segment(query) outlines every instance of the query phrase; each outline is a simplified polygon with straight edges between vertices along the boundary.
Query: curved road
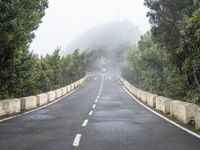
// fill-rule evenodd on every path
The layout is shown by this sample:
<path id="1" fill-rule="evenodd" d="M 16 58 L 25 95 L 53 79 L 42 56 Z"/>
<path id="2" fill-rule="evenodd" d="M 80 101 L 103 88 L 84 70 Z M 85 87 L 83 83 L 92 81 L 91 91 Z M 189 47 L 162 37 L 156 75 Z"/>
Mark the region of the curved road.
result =
<path id="1" fill-rule="evenodd" d="M 200 140 L 164 120 L 142 107 L 129 96 L 117 82 L 115 73 L 107 73 L 102 81 L 102 75 L 94 73 L 89 75 L 89 81 L 81 88 L 72 94 L 60 101 L 52 105 L 34 112 L 0 123 L 0 150 L 71 150 L 75 149 L 86 150 L 200 150 Z"/>

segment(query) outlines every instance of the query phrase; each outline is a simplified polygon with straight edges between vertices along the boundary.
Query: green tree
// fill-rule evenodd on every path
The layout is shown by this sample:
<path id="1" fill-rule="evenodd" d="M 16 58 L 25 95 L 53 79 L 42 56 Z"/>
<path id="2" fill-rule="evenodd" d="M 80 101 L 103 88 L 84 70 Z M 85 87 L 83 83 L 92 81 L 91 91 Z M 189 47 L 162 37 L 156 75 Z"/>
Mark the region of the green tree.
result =
<path id="1" fill-rule="evenodd" d="M 21 51 L 28 48 L 28 44 L 31 42 L 34 37 L 34 35 L 33 31 L 37 29 L 41 20 L 42 17 L 44 16 L 45 12 L 44 12 L 48 5 L 47 0 L 14 0 L 16 1 L 10 0 L 2 0 L 0 3 L 0 34 L 1 32 L 0 41 L 0 70 L 4 69 L 12 65 L 14 57 L 15 57 L 18 51 Z"/>
<path id="2" fill-rule="evenodd" d="M 164 58 L 164 54 L 160 49 L 157 44 L 156 44 L 152 41 L 152 37 L 150 32 L 148 32 L 143 36 L 142 36 L 138 43 L 138 46 L 133 48 L 134 49 L 130 49 L 128 54 L 127 55 L 127 60 L 125 63 L 126 70 L 129 70 L 127 75 L 126 73 L 128 71 L 125 71 L 125 77 L 127 76 L 128 80 L 140 88 L 154 93 L 163 94 L 162 87 L 163 89 L 163 69 L 165 61 Z"/>
<path id="3" fill-rule="evenodd" d="M 42 17 L 44 16 L 44 12 L 48 5 L 47 0 L 2 0 L 0 3 L 0 35 L 1 33 L 0 40 L 0 88 L 1 94 L 0 98 L 11 97 L 24 95 L 23 89 L 26 84 L 24 81 L 28 78 L 32 68 L 31 64 L 33 60 L 31 60 L 32 55 L 28 50 L 29 44 L 34 37 L 33 31 L 37 29 Z"/>
<path id="4" fill-rule="evenodd" d="M 148 33 L 141 37 L 136 48 L 130 51 L 126 59 L 124 68 L 125 72 L 124 75 L 126 78 L 137 86 L 145 90 L 161 95 L 177 99 L 189 101 L 196 103 L 200 103 L 200 43 L 200 6 L 200 1 L 196 0 L 173 0 L 175 1 L 167 0 L 145 0 L 145 5 L 150 9 L 147 15 L 152 26 L 151 33 Z"/>
<path id="5" fill-rule="evenodd" d="M 33 31 L 37 29 L 41 21 L 41 18 L 45 15 L 45 10 L 48 6 L 48 0 L 2 0 L 0 3 L 0 34 L 1 32 L 0 41 L 0 99 L 28 96 L 37 94 L 60 88 L 74 81 L 79 79 L 85 75 L 85 70 L 88 59 L 88 53 L 79 53 L 79 50 L 75 50 L 73 54 L 69 54 L 65 56 L 60 56 L 59 53 L 60 49 L 58 47 L 51 56 L 48 54 L 44 57 L 40 57 L 32 52 L 28 51 L 29 45 L 34 37 Z"/>
<path id="6" fill-rule="evenodd" d="M 181 87 L 185 87 L 189 90 L 195 91 L 195 90 L 200 92 L 200 70 L 199 72 L 200 64 L 200 54 L 198 38 L 198 33 L 199 25 L 197 20 L 199 19 L 199 12 L 200 2 L 197 0 L 176 0 L 172 1 L 168 0 L 145 0 L 145 5 L 150 8 L 150 10 L 147 15 L 150 19 L 150 23 L 152 24 L 152 29 L 153 39 L 161 45 L 163 50 L 166 50 L 167 54 L 169 54 L 169 61 L 171 64 L 171 68 L 173 74 L 178 74 L 176 81 L 183 82 Z M 179 90 L 185 91 L 185 88 L 179 88 Z"/>

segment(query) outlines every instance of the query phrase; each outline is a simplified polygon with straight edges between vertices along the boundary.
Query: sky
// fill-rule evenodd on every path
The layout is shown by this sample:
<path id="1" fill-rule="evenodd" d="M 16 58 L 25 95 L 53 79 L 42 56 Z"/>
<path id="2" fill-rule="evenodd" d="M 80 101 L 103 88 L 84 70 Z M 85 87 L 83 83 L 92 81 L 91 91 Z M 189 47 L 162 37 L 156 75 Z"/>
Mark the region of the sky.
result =
<path id="1" fill-rule="evenodd" d="M 45 15 L 42 20 L 42 22 L 39 27 L 35 32 L 36 37 L 33 41 L 30 46 L 30 50 L 40 55 L 44 55 L 48 53 L 52 53 L 57 47 L 61 47 L 61 50 L 64 50 L 68 44 L 74 40 L 80 35 L 90 29 L 98 25 L 114 21 L 118 21 L 129 20 L 134 24 L 144 33 L 150 29 L 150 25 L 146 16 L 148 10 L 143 4 L 144 0 L 49 0 L 49 7 L 46 11 Z"/>

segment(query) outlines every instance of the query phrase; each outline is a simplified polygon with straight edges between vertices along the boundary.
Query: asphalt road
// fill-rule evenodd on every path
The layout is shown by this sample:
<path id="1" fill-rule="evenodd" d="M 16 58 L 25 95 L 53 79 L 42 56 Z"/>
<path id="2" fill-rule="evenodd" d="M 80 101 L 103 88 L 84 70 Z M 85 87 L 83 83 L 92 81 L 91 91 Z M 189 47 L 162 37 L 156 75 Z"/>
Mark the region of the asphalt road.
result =
<path id="1" fill-rule="evenodd" d="M 84 86 L 69 96 L 58 102 L 52 105 L 29 114 L 25 115 L 0 123 L 0 150 L 71 150 L 75 149 L 86 150 L 200 150 L 200 140 L 171 124 L 147 110 L 140 105 L 129 96 L 119 84 L 116 79 L 116 75 L 111 73 L 107 73 L 102 81 L 102 75 L 94 73 L 89 75 L 89 80 Z"/>

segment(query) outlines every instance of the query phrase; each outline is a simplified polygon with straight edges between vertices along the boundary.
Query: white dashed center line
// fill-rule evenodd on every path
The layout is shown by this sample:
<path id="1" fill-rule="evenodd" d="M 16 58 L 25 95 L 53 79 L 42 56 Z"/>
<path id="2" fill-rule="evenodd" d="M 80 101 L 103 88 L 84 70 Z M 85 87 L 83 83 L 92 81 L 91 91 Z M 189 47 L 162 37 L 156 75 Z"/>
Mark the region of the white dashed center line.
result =
<path id="1" fill-rule="evenodd" d="M 78 147 L 80 142 L 81 138 L 82 135 L 80 134 L 76 134 L 75 138 L 73 142 L 73 146 L 76 147 Z M 101 86 L 97 97 L 95 101 L 95 103 L 97 103 L 99 98 L 100 98 L 101 93 L 103 88 L 103 84 L 104 76 L 103 74 L 102 77 Z M 85 119 L 82 125 L 82 127 L 83 127 L 87 126 L 88 122 L 88 118 L 86 121 Z M 90 117 L 93 113 L 93 111 L 90 111 L 89 114 Z M 92 106 L 93 110 L 96 106 L 96 104 L 95 104 Z M 97 80 L 99 78 L 96 77 L 93 79 Z"/>
<path id="2" fill-rule="evenodd" d="M 82 127 L 85 127 L 87 125 L 88 121 L 89 120 L 85 120 L 82 125 Z"/>
<path id="3" fill-rule="evenodd" d="M 73 146 L 78 147 L 80 142 L 81 136 L 81 134 L 77 134 L 74 140 L 73 145 Z"/>
<path id="4" fill-rule="evenodd" d="M 94 111 L 90 111 L 89 114 L 89 116 L 91 116 L 93 112 Z"/>
<path id="5" fill-rule="evenodd" d="M 96 107 L 96 104 L 95 104 L 91 107 L 94 108 Z"/>

